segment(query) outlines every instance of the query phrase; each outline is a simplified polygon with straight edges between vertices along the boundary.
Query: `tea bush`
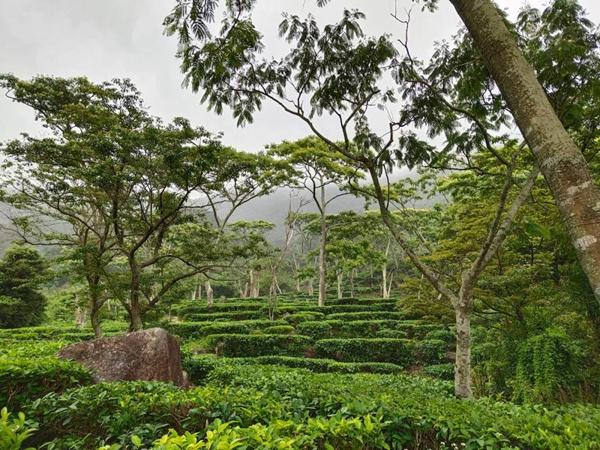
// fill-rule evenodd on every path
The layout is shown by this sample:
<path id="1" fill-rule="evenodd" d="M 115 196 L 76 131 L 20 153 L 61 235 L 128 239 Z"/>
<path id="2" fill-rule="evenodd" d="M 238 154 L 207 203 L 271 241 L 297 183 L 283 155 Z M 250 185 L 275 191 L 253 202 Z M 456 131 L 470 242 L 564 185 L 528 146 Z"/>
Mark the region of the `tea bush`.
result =
<path id="1" fill-rule="evenodd" d="M 325 314 L 318 312 L 301 312 L 299 313 L 291 314 L 286 316 L 282 316 L 282 319 L 295 326 L 302 322 L 324 320 Z"/>
<path id="2" fill-rule="evenodd" d="M 76 362 L 60 360 L 50 357 L 35 359 L 0 359 L 0 405 L 6 406 L 11 410 L 18 410 L 22 405 L 45 395 L 51 392 L 60 393 L 70 388 L 91 383 L 91 373 Z"/>
<path id="3" fill-rule="evenodd" d="M 24 413 L 19 413 L 16 418 L 10 419 L 11 414 L 8 412 L 6 406 L 0 410 L 0 448 L 3 450 L 20 450 L 24 441 L 34 433 L 37 429 L 31 421 L 26 421 Z M 31 447 L 25 450 L 33 450 Z"/>
<path id="4" fill-rule="evenodd" d="M 413 345 L 410 341 L 403 339 L 396 339 L 384 338 L 368 339 L 359 338 L 355 339 L 326 339 L 320 340 L 315 343 L 315 350 L 318 357 L 329 358 L 344 362 L 388 362 L 403 366 L 411 364 L 413 360 Z"/>
<path id="5" fill-rule="evenodd" d="M 577 404 L 554 408 L 538 406 L 520 406 L 487 398 L 465 401 L 452 397 L 452 383 L 412 376 L 365 374 L 344 375 L 314 373 L 306 370 L 239 364 L 222 364 L 210 373 L 207 385 L 186 391 L 157 382 L 112 383 L 76 388 L 61 394 L 50 394 L 26 407 L 26 416 L 39 423 L 40 432 L 27 443 L 38 445 L 51 442 L 50 448 L 69 448 L 92 449 L 99 445 L 125 445 L 130 448 L 132 440 L 140 447 L 150 448 L 157 439 L 188 444 L 212 442 L 225 448 L 242 435 L 244 445 L 256 437 L 264 441 L 249 448 L 276 448 L 285 441 L 289 448 L 310 449 L 326 449 L 328 443 L 338 450 L 365 448 L 373 442 L 382 448 L 405 449 L 445 448 L 486 449 L 597 449 L 600 441 L 600 407 Z M 374 424 L 373 435 L 366 425 L 367 415 Z"/>
<path id="6" fill-rule="evenodd" d="M 445 341 L 437 339 L 426 339 L 424 340 L 416 341 L 414 344 L 414 353 L 417 360 L 423 364 L 430 365 L 440 364 L 446 361 L 446 355 L 449 345 Z"/>
<path id="7" fill-rule="evenodd" d="M 252 335 L 230 334 L 222 334 L 218 335 L 209 335 L 204 342 L 208 349 L 215 349 L 218 356 L 235 357 L 259 356 L 272 355 L 303 356 L 312 344 L 312 340 L 310 337 L 297 335 Z"/>

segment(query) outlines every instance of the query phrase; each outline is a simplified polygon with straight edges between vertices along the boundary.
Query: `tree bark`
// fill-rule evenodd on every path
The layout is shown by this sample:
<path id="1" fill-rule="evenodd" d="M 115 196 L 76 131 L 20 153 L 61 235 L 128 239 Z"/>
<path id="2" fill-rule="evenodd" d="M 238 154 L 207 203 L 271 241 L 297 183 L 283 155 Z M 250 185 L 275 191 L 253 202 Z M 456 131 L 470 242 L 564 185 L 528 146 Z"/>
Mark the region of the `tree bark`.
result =
<path id="1" fill-rule="evenodd" d="M 456 355 L 455 364 L 455 395 L 460 398 L 469 398 L 472 396 L 471 383 L 471 349 L 472 345 L 470 325 L 470 320 L 472 309 L 471 301 L 464 299 L 459 299 L 461 305 L 455 308 L 457 335 Z"/>
<path id="2" fill-rule="evenodd" d="M 488 68 L 493 76 L 542 172 L 557 203 L 560 213 L 583 269 L 594 292 L 596 300 L 600 302 L 600 191 L 595 183 L 582 153 L 570 138 L 551 105 L 533 70 L 524 57 L 491 0 L 450 0 L 466 26 Z"/>
<path id="3" fill-rule="evenodd" d="M 205 289 L 207 306 L 209 306 L 213 305 L 214 301 L 214 299 L 213 290 L 209 279 L 205 283 Z"/>

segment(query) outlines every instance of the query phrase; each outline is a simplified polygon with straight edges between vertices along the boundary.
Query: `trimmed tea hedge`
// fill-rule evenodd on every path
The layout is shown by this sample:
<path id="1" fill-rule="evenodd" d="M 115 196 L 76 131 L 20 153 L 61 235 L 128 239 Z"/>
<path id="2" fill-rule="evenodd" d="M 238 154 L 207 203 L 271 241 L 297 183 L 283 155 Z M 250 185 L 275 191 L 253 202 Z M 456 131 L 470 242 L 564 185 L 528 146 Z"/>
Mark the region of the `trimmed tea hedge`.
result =
<path id="1" fill-rule="evenodd" d="M 355 339 L 326 339 L 317 341 L 315 345 L 315 350 L 318 357 L 329 358 L 343 362 L 387 362 L 396 364 L 405 367 L 413 362 L 413 346 L 412 342 L 404 339 L 392 339 L 388 338 L 370 339 L 359 338 Z"/>
<path id="2" fill-rule="evenodd" d="M 214 350 L 219 356 L 234 357 L 250 357 L 270 355 L 303 356 L 311 346 L 313 341 L 310 337 L 297 335 L 253 335 L 231 334 L 221 334 L 219 335 L 211 335 L 206 338 L 205 343 L 207 350 Z"/>
<path id="3" fill-rule="evenodd" d="M 71 361 L 60 360 L 50 357 L 35 359 L 22 359 L 0 360 L 0 405 L 6 406 L 11 410 L 20 410 L 23 404 L 30 402 L 51 392 L 61 393 L 70 388 L 91 383 L 91 373 L 81 365 Z"/>

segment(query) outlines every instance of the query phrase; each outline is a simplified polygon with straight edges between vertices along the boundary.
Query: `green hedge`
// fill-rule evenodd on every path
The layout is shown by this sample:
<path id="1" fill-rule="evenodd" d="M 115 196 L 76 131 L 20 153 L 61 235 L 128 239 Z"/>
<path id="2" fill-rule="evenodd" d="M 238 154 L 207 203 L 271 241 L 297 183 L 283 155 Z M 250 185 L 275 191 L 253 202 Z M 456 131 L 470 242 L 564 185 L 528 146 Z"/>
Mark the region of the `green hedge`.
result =
<path id="1" fill-rule="evenodd" d="M 446 358 L 446 353 L 449 349 L 449 344 L 443 340 L 437 339 L 426 339 L 424 340 L 416 341 L 414 345 L 415 355 L 416 359 L 423 364 L 428 365 L 433 365 L 440 364 L 447 361 Z"/>
<path id="2" fill-rule="evenodd" d="M 296 325 L 302 322 L 323 320 L 326 314 L 319 312 L 300 312 L 293 314 L 287 315 L 282 315 L 282 319 L 293 325 Z"/>
<path id="3" fill-rule="evenodd" d="M 252 335 L 230 334 L 222 334 L 218 335 L 211 335 L 206 338 L 205 343 L 207 349 L 216 351 L 220 356 L 233 357 L 249 357 L 271 355 L 302 356 L 308 351 L 311 346 L 313 341 L 310 337 L 297 335 Z"/>
<path id="4" fill-rule="evenodd" d="M 385 374 L 400 373 L 404 371 L 403 367 L 390 363 L 349 363 L 339 362 L 332 359 L 308 358 L 281 356 L 261 356 L 263 357 L 245 358 L 239 358 L 234 361 L 245 364 L 262 364 L 286 366 L 286 367 L 306 369 L 318 373 L 378 373 Z"/>
<path id="5" fill-rule="evenodd" d="M 317 341 L 315 345 L 316 357 L 329 358 L 342 362 L 387 362 L 396 364 L 405 367 L 409 365 L 413 362 L 413 345 L 411 341 L 403 339 L 380 338 L 372 339 L 359 338 L 355 339 L 326 339 Z"/>
<path id="6" fill-rule="evenodd" d="M 260 320 L 248 320 L 220 322 L 190 322 L 172 323 L 161 325 L 163 327 L 173 335 L 189 340 L 193 340 L 213 334 L 248 334 L 257 330 L 263 330 L 270 327 L 287 325 L 287 321 L 279 320 L 258 319 Z"/>
<path id="7" fill-rule="evenodd" d="M 11 410 L 19 410 L 25 404 L 52 392 L 60 393 L 70 388 L 91 383 L 91 373 L 81 365 L 71 361 L 59 360 L 49 357 L 34 359 L 14 359 L 8 360 L 0 359 L 0 405 L 6 406 Z"/>
<path id="8" fill-rule="evenodd" d="M 395 329 L 406 332 L 408 338 L 413 339 L 424 339 L 431 332 L 443 330 L 447 329 L 445 325 L 439 324 L 424 323 L 423 321 L 419 320 L 407 320 L 398 323 L 395 328 Z"/>
<path id="9" fill-rule="evenodd" d="M 332 321 L 308 321 L 304 322 L 300 322 L 296 327 L 298 334 L 309 336 L 316 340 L 331 337 L 333 338 L 335 330 Z M 339 326 L 340 323 L 341 325 L 341 321 L 337 321 Z"/>
<path id="10" fill-rule="evenodd" d="M 295 332 L 295 328 L 291 325 L 276 325 L 264 329 L 264 330 L 261 331 L 265 334 L 282 334 L 287 335 L 294 334 Z"/>
<path id="11" fill-rule="evenodd" d="M 404 319 L 405 315 L 401 312 L 387 311 L 368 311 L 364 312 L 357 312 L 335 313 L 327 315 L 327 320 L 361 321 L 382 320 L 400 320 Z"/>
<path id="12" fill-rule="evenodd" d="M 244 311 L 229 312 L 215 313 L 210 313 L 188 314 L 184 317 L 187 322 L 203 322 L 207 321 L 211 322 L 218 321 L 230 321 L 262 319 L 268 319 L 268 315 L 266 311 L 248 310 Z"/>
<path id="13" fill-rule="evenodd" d="M 439 364 L 427 366 L 423 368 L 423 374 L 431 376 L 441 379 L 450 381 L 454 380 L 455 374 L 455 367 L 454 363 L 445 363 L 443 364 Z"/>
<path id="14" fill-rule="evenodd" d="M 503 449 L 589 450 L 597 448 L 600 441 L 600 409 L 593 405 L 572 404 L 561 407 L 518 405 L 487 398 L 465 401 L 452 397 L 452 383 L 412 376 L 367 374 L 350 375 L 322 374 L 296 369 L 230 364 L 213 369 L 208 385 L 185 391 L 163 383 L 151 382 L 109 383 L 70 390 L 61 395 L 51 394 L 25 409 L 28 418 L 39 423 L 40 430 L 28 445 L 35 446 L 52 441 L 53 448 L 93 449 L 106 444 L 121 444 L 126 448 L 132 448 L 131 439 L 135 434 L 142 443 L 135 448 L 152 448 L 152 443 L 173 428 L 179 433 L 197 433 L 201 441 L 209 428 L 211 439 L 223 440 L 222 448 L 227 448 L 235 438 L 229 427 L 248 428 L 254 438 L 242 442 L 250 448 L 288 448 L 292 450 L 320 448 L 353 449 L 369 448 L 422 449 L 428 448 Z M 334 435 L 352 440 L 333 441 L 326 437 L 318 442 L 310 440 L 318 430 L 328 430 Z M 308 430 L 309 423 L 312 431 L 296 435 L 297 430 Z M 261 434 L 265 427 L 272 427 L 269 433 Z M 244 439 L 251 434 L 237 434 Z"/>
<path id="15" fill-rule="evenodd" d="M 255 301 L 239 302 L 215 303 L 208 307 L 205 302 L 200 301 L 185 302 L 178 305 L 174 305 L 172 309 L 172 314 L 180 318 L 184 318 L 190 314 L 205 314 L 229 312 L 247 311 L 248 310 L 261 308 L 265 306 L 265 302 L 258 302 L 253 299 Z"/>

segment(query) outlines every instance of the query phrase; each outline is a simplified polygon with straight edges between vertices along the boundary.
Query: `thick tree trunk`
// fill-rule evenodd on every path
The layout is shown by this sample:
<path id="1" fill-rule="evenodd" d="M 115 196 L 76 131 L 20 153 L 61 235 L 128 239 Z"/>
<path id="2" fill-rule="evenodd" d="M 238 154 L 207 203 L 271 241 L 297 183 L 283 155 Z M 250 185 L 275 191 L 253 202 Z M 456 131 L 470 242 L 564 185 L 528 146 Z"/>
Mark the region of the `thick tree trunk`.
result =
<path id="1" fill-rule="evenodd" d="M 600 301 L 600 192 L 593 179 L 583 155 L 571 139 L 555 113 L 535 75 L 533 70 L 524 57 L 491 0 L 450 0 L 465 24 L 513 114 L 516 122 L 534 155 L 555 199 L 581 264 L 598 301 Z"/>
<path id="2" fill-rule="evenodd" d="M 130 300 L 130 307 L 128 311 L 130 318 L 130 324 L 129 331 L 138 331 L 143 329 L 143 323 L 141 318 L 142 314 L 142 307 L 140 301 L 141 269 L 135 264 L 130 262 L 131 277 Z"/>

